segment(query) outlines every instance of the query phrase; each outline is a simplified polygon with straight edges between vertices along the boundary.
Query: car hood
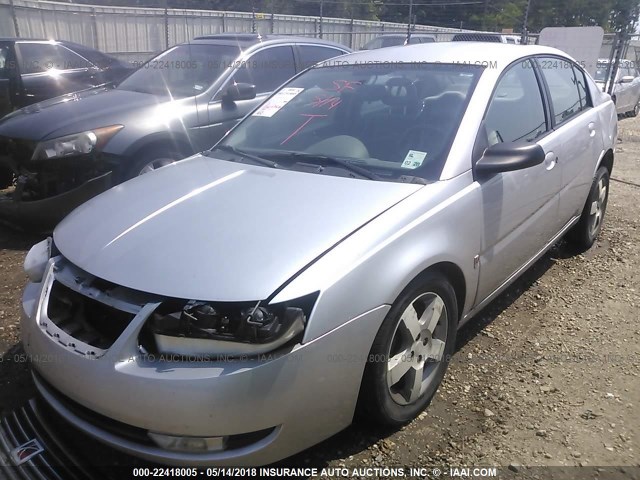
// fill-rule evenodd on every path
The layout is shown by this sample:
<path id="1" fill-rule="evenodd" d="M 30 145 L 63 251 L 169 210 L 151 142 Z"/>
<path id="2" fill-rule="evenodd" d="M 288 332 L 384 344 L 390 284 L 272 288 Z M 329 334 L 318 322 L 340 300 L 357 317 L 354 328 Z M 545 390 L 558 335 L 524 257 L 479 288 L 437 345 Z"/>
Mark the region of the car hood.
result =
<path id="1" fill-rule="evenodd" d="M 109 125 L 112 117 L 116 117 L 119 123 L 124 123 L 122 119 L 127 118 L 126 114 L 142 107 L 155 105 L 159 103 L 158 98 L 152 95 L 129 91 L 102 87 L 56 97 L 51 99 L 28 106 L 11 113 L 0 120 L 0 136 L 37 141 L 45 139 Z"/>
<path id="2" fill-rule="evenodd" d="M 361 226 L 422 187 L 418 185 L 355 179 L 267 168 L 198 156 L 168 166 L 115 187 L 82 205 L 62 221 L 54 232 L 54 241 L 61 253 L 74 264 L 99 278 L 140 291 L 188 299 L 227 301 L 265 300 L 279 287 Z"/>

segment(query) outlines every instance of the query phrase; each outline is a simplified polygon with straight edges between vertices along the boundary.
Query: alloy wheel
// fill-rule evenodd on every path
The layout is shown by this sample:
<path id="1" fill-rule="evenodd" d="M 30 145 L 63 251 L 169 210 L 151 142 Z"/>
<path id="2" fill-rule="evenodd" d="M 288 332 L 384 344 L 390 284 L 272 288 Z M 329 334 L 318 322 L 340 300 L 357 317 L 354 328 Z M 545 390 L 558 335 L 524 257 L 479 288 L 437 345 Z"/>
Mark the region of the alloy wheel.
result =
<path id="1" fill-rule="evenodd" d="M 434 373 L 439 362 L 443 360 L 447 336 L 447 310 L 441 297 L 435 293 L 428 292 L 422 294 L 413 300 L 404 311 L 394 331 L 387 358 L 387 387 L 392 398 L 398 405 L 407 405 L 416 401 L 428 388 L 434 377 Z"/>
<path id="2" fill-rule="evenodd" d="M 605 177 L 599 179 L 597 186 L 597 197 L 592 202 L 590 210 L 589 225 L 589 230 L 592 236 L 596 236 L 601 226 L 606 207 L 608 186 Z"/>

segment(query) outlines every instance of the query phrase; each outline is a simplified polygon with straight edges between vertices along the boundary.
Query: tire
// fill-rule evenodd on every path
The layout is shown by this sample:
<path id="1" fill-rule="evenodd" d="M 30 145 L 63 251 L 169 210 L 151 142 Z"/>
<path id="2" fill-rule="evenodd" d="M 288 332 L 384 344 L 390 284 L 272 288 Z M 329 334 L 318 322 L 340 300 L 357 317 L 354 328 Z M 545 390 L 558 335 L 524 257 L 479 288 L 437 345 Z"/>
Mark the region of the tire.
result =
<path id="1" fill-rule="evenodd" d="M 579 222 L 568 232 L 567 239 L 579 249 L 585 251 L 591 248 L 601 230 L 604 220 L 608 200 L 609 188 L 609 172 L 606 167 L 600 167 L 597 171 L 584 207 Z"/>
<path id="2" fill-rule="evenodd" d="M 126 171 L 124 180 L 126 180 L 139 176 L 175 162 L 188 156 L 188 154 L 184 154 L 174 149 L 169 148 L 165 150 L 160 148 L 153 148 L 149 150 L 143 150 L 141 154 L 135 159 L 133 163 Z"/>
<path id="3" fill-rule="evenodd" d="M 374 340 L 365 369 L 358 401 L 358 415 L 383 426 L 398 427 L 412 420 L 429 405 L 443 378 L 455 347 L 458 313 L 455 291 L 446 278 L 436 272 L 427 272 L 408 285 L 391 307 Z M 435 314 L 439 308 L 441 314 L 436 318 Z M 420 388 L 415 388 L 419 382 Z"/>
<path id="4" fill-rule="evenodd" d="M 10 169 L 6 168 L 0 168 L 0 189 L 4 189 L 13 185 L 14 181 L 14 175 L 12 171 Z"/>
<path id="5" fill-rule="evenodd" d="M 636 117 L 640 111 L 640 100 L 639 100 L 631 111 L 627 112 L 627 116 L 630 117 Z"/>

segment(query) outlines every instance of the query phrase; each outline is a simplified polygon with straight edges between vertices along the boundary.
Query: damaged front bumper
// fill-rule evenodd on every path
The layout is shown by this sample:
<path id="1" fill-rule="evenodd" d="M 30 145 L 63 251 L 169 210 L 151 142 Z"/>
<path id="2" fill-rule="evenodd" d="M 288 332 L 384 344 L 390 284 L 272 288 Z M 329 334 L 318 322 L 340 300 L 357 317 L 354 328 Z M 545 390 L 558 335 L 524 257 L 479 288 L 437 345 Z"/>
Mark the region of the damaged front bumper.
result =
<path id="1" fill-rule="evenodd" d="M 46 233 L 51 231 L 63 218 L 75 208 L 89 199 L 108 189 L 112 186 L 112 172 L 108 172 L 98 177 L 90 180 L 79 187 L 70 191 L 44 199 L 36 200 L 22 200 L 14 196 L 14 192 L 0 197 L 0 220 L 29 231 Z"/>
<path id="2" fill-rule="evenodd" d="M 0 155 L 0 166 L 2 170 L 12 172 L 16 180 L 15 185 L 0 195 L 0 222 L 25 230 L 40 233 L 49 233 L 68 214 L 79 205 L 113 186 L 115 174 L 109 162 L 87 156 L 46 162 L 19 162 L 14 158 Z"/>
<path id="3" fill-rule="evenodd" d="M 381 306 L 347 321 L 336 330 L 305 344 L 298 344 L 289 351 L 258 358 L 244 358 L 206 362 L 155 358 L 140 351 L 140 340 L 144 325 L 157 305 L 157 299 L 134 297 L 132 292 L 114 287 L 108 296 L 92 293 L 89 302 L 109 302 L 111 310 L 128 311 L 131 319 L 121 325 L 121 331 L 111 333 L 107 343 L 91 339 L 92 345 L 85 344 L 86 328 L 74 323 L 65 326 L 68 332 L 57 325 L 54 301 L 56 282 L 85 286 L 82 295 L 89 294 L 86 275 L 58 258 L 51 260 L 42 282 L 28 284 L 23 298 L 22 343 L 34 369 L 34 380 L 40 397 L 56 415 L 79 431 L 121 452 L 161 464 L 182 465 L 262 465 L 277 461 L 315 444 L 345 428 L 352 421 L 366 358 L 375 333 L 388 311 L 388 306 Z M 153 439 L 158 436 L 166 438 L 198 439 L 223 438 L 222 448 L 214 451 L 187 452 L 163 447 Z"/>

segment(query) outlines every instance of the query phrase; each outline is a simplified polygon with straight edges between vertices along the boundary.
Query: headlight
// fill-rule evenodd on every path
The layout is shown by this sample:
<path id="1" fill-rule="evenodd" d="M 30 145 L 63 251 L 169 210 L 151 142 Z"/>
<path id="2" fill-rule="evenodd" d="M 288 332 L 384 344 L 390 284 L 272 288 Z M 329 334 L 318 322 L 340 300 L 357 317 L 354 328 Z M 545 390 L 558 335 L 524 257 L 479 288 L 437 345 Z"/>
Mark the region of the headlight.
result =
<path id="1" fill-rule="evenodd" d="M 33 246 L 26 255 L 24 263 L 24 269 L 28 277 L 32 282 L 37 283 L 41 282 L 48 262 L 51 256 L 52 246 L 52 239 L 49 237 Z"/>
<path id="2" fill-rule="evenodd" d="M 255 305 L 200 302 L 190 301 L 177 310 L 175 305 L 163 304 L 152 314 L 148 326 L 155 343 L 155 348 L 160 354 L 173 355 L 205 360 L 231 356 L 253 356 L 270 352 L 300 337 L 305 327 L 308 313 L 318 294 L 314 294 L 285 304 L 261 306 L 259 302 Z"/>
<path id="3" fill-rule="evenodd" d="M 95 150 L 98 151 L 119 131 L 123 128 L 123 125 L 113 125 L 92 130 L 40 142 L 37 146 L 31 160 L 42 160 L 58 158 L 81 154 L 88 154 Z"/>

